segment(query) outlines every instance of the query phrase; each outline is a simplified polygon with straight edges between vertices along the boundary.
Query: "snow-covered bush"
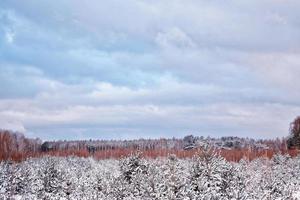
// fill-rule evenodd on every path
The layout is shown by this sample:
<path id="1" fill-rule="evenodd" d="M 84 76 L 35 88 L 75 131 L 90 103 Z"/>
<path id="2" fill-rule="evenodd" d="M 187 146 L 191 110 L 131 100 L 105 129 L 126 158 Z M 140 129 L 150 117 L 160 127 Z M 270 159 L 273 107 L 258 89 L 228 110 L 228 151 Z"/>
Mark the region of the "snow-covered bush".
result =
<path id="1" fill-rule="evenodd" d="M 161 200 L 207 200 L 211 199 L 226 200 L 231 199 L 235 200 L 258 199 L 299 199 L 300 177 L 300 157 L 292 158 L 286 155 L 275 155 L 272 159 L 260 158 L 252 161 L 242 160 L 238 163 L 228 162 L 209 148 L 204 148 L 192 159 L 180 159 L 172 155 L 167 158 L 145 159 L 139 154 L 134 154 L 120 160 L 95 160 L 91 158 L 65 157 L 52 157 L 32 158 L 20 163 L 0 162 L 0 199 L 6 200 L 10 199 L 35 200 L 41 199 L 54 200 L 60 199 L 65 200 L 94 200 L 98 199 L 113 200 L 123 199 L 128 200 Z"/>

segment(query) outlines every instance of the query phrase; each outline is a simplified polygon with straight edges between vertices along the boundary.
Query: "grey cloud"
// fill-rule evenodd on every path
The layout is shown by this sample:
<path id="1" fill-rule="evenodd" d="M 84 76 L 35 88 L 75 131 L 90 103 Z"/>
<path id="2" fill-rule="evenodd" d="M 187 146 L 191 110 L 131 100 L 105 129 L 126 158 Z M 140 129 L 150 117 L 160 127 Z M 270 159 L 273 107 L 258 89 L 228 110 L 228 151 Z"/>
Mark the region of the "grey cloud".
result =
<path id="1" fill-rule="evenodd" d="M 33 135 L 40 133 L 43 138 L 73 137 L 98 137 L 102 138 L 125 137 L 139 137 L 142 132 L 144 137 L 165 136 L 181 136 L 189 132 L 207 135 L 238 135 L 260 137 L 286 136 L 288 123 L 299 111 L 299 58 L 299 2 L 291 0 L 286 1 L 274 0 L 254 0 L 221 2 L 216 0 L 210 1 L 137 1 L 133 0 L 119 1 L 74 1 L 64 0 L 59 2 L 30 0 L 25 2 L 4 0 L 0 4 L 0 76 L 2 81 L 0 91 L 0 123 L 5 127 L 22 130 Z"/>
<path id="2" fill-rule="evenodd" d="M 187 132 L 196 134 L 216 136 L 225 134 L 246 136 L 248 135 L 259 138 L 270 138 L 275 136 L 285 136 L 288 130 L 288 123 L 299 110 L 300 107 L 284 106 L 273 104 L 260 105 L 242 104 L 224 104 L 220 103 L 200 107 L 190 106 L 153 106 L 149 105 L 133 106 L 98 106 L 94 107 L 88 106 L 76 106 L 67 108 L 62 110 L 48 111 L 41 110 L 21 112 L 4 111 L 0 112 L 1 119 L 6 118 L 12 118 L 16 121 L 19 121 L 31 130 L 41 130 L 45 127 L 45 130 L 67 129 L 71 130 L 75 128 L 82 129 L 98 129 L 99 133 L 104 134 L 100 138 L 107 137 L 105 130 L 110 129 L 121 135 L 124 133 L 118 133 L 119 130 L 124 129 L 132 130 L 124 134 L 130 134 L 130 132 L 137 132 L 140 130 L 145 130 L 143 134 L 152 132 L 154 134 L 162 134 L 163 131 L 167 131 L 163 136 L 181 136 Z M 65 133 L 65 137 L 72 138 L 72 135 Z"/>

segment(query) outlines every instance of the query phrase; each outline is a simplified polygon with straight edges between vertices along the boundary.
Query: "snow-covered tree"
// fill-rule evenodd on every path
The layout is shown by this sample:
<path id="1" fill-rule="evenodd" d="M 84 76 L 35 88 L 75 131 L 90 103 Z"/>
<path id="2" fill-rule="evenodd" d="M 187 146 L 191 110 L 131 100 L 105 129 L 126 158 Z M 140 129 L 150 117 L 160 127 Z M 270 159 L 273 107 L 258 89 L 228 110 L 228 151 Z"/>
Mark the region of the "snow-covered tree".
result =
<path id="1" fill-rule="evenodd" d="M 199 151 L 198 155 L 193 158 L 193 161 L 190 174 L 191 174 L 191 180 L 190 184 L 192 193 L 196 196 L 196 199 L 230 199 L 233 194 L 233 183 L 234 171 L 233 166 L 220 156 L 216 154 L 215 150 L 209 145 L 204 145 L 200 151 Z"/>
<path id="2" fill-rule="evenodd" d="M 211 147 L 206 146 L 192 159 L 180 159 L 175 156 L 169 156 L 168 158 L 146 159 L 139 154 L 134 154 L 120 160 L 95 160 L 91 158 L 65 157 L 50 157 L 32 158 L 19 163 L 5 162 L 0 162 L 0 199 L 6 200 L 10 199 L 31 200 L 45 199 L 50 200 L 96 200 L 101 199 L 117 200 L 121 199 L 126 200 L 176 200 L 213 200 L 217 199 L 224 200 L 246 200 L 259 199 L 263 200 L 276 199 L 299 199 L 300 177 L 300 157 L 292 157 L 284 155 L 275 155 L 272 159 L 260 158 L 252 161 L 242 160 L 237 163 L 228 162 L 214 151 Z"/>
<path id="3" fill-rule="evenodd" d="M 186 191 L 187 177 L 184 173 L 184 171 L 183 167 L 175 155 L 169 155 L 168 159 L 167 157 L 167 161 L 162 167 L 162 179 L 160 187 L 159 194 L 162 199 L 168 199 L 172 200 L 179 199 L 185 199 L 187 195 L 186 196 Z"/>
<path id="4" fill-rule="evenodd" d="M 128 191 L 124 192 L 127 194 L 124 196 L 132 195 L 136 197 L 142 197 L 144 193 L 144 186 L 143 188 L 145 178 L 148 174 L 148 165 L 145 159 L 142 158 L 140 152 L 137 152 L 125 158 L 120 161 L 120 166 L 121 176 L 118 181 L 126 186 Z"/>
<path id="5" fill-rule="evenodd" d="M 247 190 L 247 185 L 249 181 L 250 178 L 248 174 L 246 173 L 248 169 L 247 168 L 249 163 L 247 160 L 243 159 L 238 163 L 234 163 L 234 169 L 232 184 L 233 182 L 232 189 L 232 194 L 231 198 L 233 199 L 240 200 L 245 200 L 249 198 L 249 196 Z"/>
<path id="6" fill-rule="evenodd" d="M 271 163 L 271 168 L 269 173 L 267 173 L 266 182 L 265 188 L 267 192 L 266 195 L 267 196 L 273 199 L 279 199 L 277 198 L 288 199 L 292 199 L 293 192 L 297 189 L 294 177 L 292 171 L 290 163 L 291 159 L 291 157 L 287 155 L 283 155 L 277 154 L 272 158 Z"/>
<path id="7" fill-rule="evenodd" d="M 11 195 L 11 190 L 10 192 L 11 185 L 10 181 L 13 174 L 12 169 L 13 165 L 12 165 L 13 163 L 9 161 L 5 161 L 0 163 L 0 197 L 3 198 L 7 196 L 7 197 Z"/>
<path id="8" fill-rule="evenodd" d="M 38 198 L 45 199 L 52 199 L 54 200 L 59 199 L 62 197 L 64 197 L 63 190 L 64 177 L 63 174 L 58 166 L 58 159 L 53 157 L 45 157 L 40 176 L 42 185 L 38 194 Z"/>

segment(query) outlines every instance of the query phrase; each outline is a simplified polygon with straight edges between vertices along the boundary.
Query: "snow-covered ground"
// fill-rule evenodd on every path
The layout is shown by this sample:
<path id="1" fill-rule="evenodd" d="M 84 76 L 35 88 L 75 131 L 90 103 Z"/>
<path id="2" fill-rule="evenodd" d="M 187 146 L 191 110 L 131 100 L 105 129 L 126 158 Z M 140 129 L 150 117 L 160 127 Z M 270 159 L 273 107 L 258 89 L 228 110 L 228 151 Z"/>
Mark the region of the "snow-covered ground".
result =
<path id="1" fill-rule="evenodd" d="M 288 156 L 277 155 L 271 160 L 260 158 L 250 162 L 243 160 L 238 163 L 226 162 L 223 158 L 206 151 L 191 159 L 179 159 L 172 155 L 167 158 L 154 159 L 143 159 L 138 154 L 119 160 L 103 160 L 97 161 L 91 158 L 64 157 L 53 157 L 33 158 L 20 163 L 1 162 L 0 167 L 0 199 L 25 199 L 31 200 L 40 199 L 79 199 L 83 200 L 102 199 L 108 200 L 112 199 L 142 200 L 159 199 L 172 200 L 178 199 L 182 200 L 195 199 L 212 200 L 233 199 L 239 200 L 248 199 L 300 199 L 300 157 L 292 158 Z"/>

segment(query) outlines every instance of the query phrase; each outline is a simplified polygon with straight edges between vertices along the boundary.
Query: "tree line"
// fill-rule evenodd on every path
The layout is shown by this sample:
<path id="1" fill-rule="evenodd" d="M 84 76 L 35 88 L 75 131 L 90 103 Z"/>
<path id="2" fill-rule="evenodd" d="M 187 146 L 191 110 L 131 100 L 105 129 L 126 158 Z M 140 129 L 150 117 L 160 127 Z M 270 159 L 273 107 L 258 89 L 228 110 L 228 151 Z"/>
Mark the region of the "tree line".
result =
<path id="1" fill-rule="evenodd" d="M 77 140 L 71 141 L 63 140 L 57 141 L 46 141 L 42 142 L 39 138 L 35 139 L 26 138 L 23 134 L 5 130 L 0 130 L 0 160 L 13 160 L 20 161 L 30 157 L 36 157 L 44 155 L 61 156 L 74 156 L 87 157 L 92 156 L 97 159 L 119 158 L 128 155 L 137 150 L 141 151 L 145 157 L 165 157 L 170 154 L 174 154 L 181 158 L 192 157 L 199 148 L 204 144 L 209 144 L 217 149 L 222 156 L 231 161 L 238 161 L 245 157 L 249 159 L 254 159 L 257 157 L 263 156 L 271 158 L 275 154 L 279 152 L 284 153 L 288 153 L 292 156 L 296 155 L 300 146 L 300 117 L 297 117 L 290 125 L 290 133 L 288 137 L 279 139 L 265 140 L 256 140 L 247 138 L 229 137 L 215 138 L 189 135 L 183 138 L 172 138 L 168 139 L 164 138 L 156 139 L 117 140 Z"/>

